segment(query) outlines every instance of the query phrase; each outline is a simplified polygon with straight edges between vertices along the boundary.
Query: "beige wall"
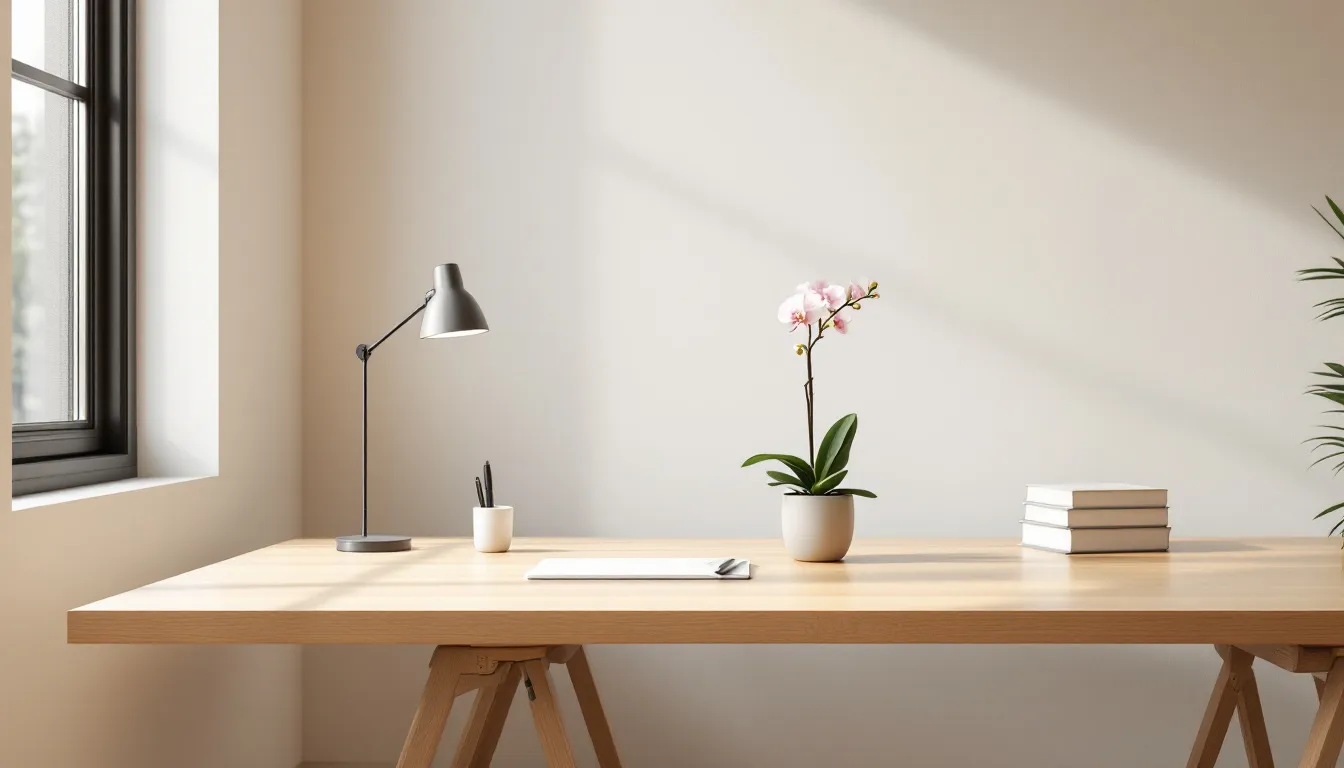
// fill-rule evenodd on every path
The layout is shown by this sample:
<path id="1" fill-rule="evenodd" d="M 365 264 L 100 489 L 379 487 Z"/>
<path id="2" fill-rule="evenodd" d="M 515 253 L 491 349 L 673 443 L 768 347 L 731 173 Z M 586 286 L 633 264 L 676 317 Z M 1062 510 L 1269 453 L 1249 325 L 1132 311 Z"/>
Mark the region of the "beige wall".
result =
<path id="1" fill-rule="evenodd" d="M 1338 330 L 1313 325 L 1310 305 L 1324 294 L 1293 282 L 1293 270 L 1339 255 L 1339 243 L 1307 207 L 1329 191 L 1344 195 L 1344 100 L 1338 99 L 1344 5 L 1326 0 L 1230 4 L 1207 0 L 958 2 L 479 2 L 311 0 L 304 5 L 304 533 L 323 537 L 353 531 L 358 513 L 359 366 L 351 352 L 412 309 L 437 262 L 457 261 L 493 325 L 488 336 L 436 343 L 399 335 L 372 361 L 372 506 L 379 531 L 466 534 L 475 470 L 488 457 L 522 534 L 637 536 L 777 536 L 779 502 L 755 472 L 736 468 L 750 452 L 803 448 L 800 364 L 773 312 L 794 285 L 811 277 L 881 279 L 883 298 L 819 353 L 818 407 L 826 422 L 851 409 L 863 416 L 851 476 L 882 497 L 862 504 L 858 535 L 1013 536 L 1024 483 L 1069 478 L 1121 479 L 1170 486 L 1178 535 L 1324 534 L 1311 515 L 1342 492 L 1326 473 L 1307 473 L 1303 446 L 1317 408 L 1300 394 L 1312 367 L 1338 349 Z M 819 765 L 844 744 L 842 764 L 976 765 L 1119 766 L 1178 764 L 1188 747 L 1216 667 L 1209 648 L 599 648 L 594 655 L 628 763 L 647 766 Z M 424 675 L 425 649 L 320 648 L 304 652 L 304 754 L 309 761 L 389 761 L 396 755 Z M 1285 762 L 1304 738 L 1313 696 L 1306 681 L 1264 675 L 1271 734 Z M 537 764 L 535 739 L 524 717 L 509 723 L 499 765 Z"/>
<path id="2" fill-rule="evenodd" d="M 205 95 L 218 91 L 218 145 L 189 144 L 175 149 L 201 168 L 218 169 L 218 274 L 207 280 L 219 294 L 218 338 L 195 341 L 218 352 L 218 472 L 214 477 L 61 504 L 34 506 L 0 515 L 0 764 L 17 766 L 161 768 L 291 768 L 300 760 L 300 664 L 297 650 L 265 647 L 215 648 L 66 646 L 64 612 L 71 607 L 298 534 L 300 501 L 299 326 L 299 11 L 297 2 L 269 0 L 193 0 L 188 12 L 184 0 L 143 0 L 142 13 L 151 26 L 169 7 L 192 18 L 195 32 L 218 30 L 218 75 L 195 84 Z M 152 380 L 165 374 L 162 365 L 191 366 L 193 351 L 180 348 L 166 360 L 150 355 L 139 374 Z M 7 248 L 0 274 L 0 343 L 8 357 L 9 271 Z M 140 406 L 151 413 L 159 402 L 151 398 Z M 211 249 L 207 227 L 198 247 Z M 0 389 L 7 410 L 8 384 Z M 200 254 L 181 253 L 189 263 Z"/>

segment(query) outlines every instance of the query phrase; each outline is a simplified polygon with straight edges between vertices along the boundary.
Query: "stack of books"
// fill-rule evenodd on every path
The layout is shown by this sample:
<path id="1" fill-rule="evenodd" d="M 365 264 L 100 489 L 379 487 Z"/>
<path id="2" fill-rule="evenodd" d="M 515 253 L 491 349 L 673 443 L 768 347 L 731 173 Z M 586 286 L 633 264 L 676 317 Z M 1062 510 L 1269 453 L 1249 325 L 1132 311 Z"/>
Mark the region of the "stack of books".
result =
<path id="1" fill-rule="evenodd" d="M 1028 485 L 1022 525 L 1022 545 L 1063 553 L 1162 552 L 1169 548 L 1167 490 L 1143 486 L 1114 483 L 1093 483 L 1089 484 Z"/>

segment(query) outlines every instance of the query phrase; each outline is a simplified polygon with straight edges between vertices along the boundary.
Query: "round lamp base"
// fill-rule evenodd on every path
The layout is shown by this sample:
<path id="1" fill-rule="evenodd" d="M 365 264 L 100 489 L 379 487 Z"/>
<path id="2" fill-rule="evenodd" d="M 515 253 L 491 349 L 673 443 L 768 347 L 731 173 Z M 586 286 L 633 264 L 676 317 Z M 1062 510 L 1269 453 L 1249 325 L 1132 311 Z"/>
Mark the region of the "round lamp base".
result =
<path id="1" fill-rule="evenodd" d="M 405 536 L 378 534 L 370 535 L 355 535 L 338 537 L 336 541 L 338 550 L 344 552 L 363 552 L 361 553 L 407 551 L 411 549 L 411 537 Z"/>

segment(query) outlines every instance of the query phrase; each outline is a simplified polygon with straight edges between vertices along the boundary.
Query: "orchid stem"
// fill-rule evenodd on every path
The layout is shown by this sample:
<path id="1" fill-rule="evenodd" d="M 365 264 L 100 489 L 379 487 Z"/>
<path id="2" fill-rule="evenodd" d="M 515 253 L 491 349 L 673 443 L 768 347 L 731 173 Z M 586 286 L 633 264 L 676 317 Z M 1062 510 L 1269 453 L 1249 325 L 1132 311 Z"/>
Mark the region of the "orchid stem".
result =
<path id="1" fill-rule="evenodd" d="M 811 352 L 813 343 L 811 326 L 809 324 L 808 329 L 809 340 L 806 350 L 807 380 L 804 387 L 807 407 L 807 421 L 809 449 L 808 454 L 808 464 L 815 466 L 814 429 L 814 399 Z"/>
<path id="2" fill-rule="evenodd" d="M 812 325 L 808 325 L 808 339 L 805 349 L 807 372 L 807 379 L 804 386 L 807 410 L 808 444 L 809 442 L 808 459 L 815 472 L 816 455 L 814 437 L 814 419 L 815 409 L 814 384 L 812 362 L 812 349 L 822 338 L 826 327 L 840 312 L 864 300 L 870 299 L 875 296 L 875 291 L 870 287 L 861 298 L 849 298 L 841 307 L 834 310 L 823 320 L 816 323 L 817 329 L 814 338 Z"/>

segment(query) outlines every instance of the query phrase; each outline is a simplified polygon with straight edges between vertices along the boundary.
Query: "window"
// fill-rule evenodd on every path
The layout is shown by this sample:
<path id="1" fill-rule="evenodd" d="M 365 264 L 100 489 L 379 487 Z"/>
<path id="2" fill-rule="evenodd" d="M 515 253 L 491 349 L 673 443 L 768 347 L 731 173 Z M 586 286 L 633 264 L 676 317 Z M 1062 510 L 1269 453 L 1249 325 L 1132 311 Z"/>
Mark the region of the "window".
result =
<path id="1" fill-rule="evenodd" d="M 135 476 L 132 355 L 134 79 L 133 0 L 12 0 L 12 389 L 13 491 L 15 495 Z"/>

